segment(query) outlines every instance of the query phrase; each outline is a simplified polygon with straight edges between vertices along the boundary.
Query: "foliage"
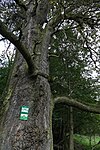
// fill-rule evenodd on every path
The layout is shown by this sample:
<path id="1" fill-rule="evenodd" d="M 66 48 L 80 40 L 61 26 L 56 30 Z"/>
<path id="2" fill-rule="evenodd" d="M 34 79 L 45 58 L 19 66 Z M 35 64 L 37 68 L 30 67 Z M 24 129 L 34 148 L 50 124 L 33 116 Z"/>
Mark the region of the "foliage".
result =
<path id="1" fill-rule="evenodd" d="M 3 0 L 0 4 L 1 13 L 0 16 L 0 29 L 4 29 L 0 31 L 0 32 L 4 37 L 9 39 L 17 48 L 21 53 L 25 59 L 31 70 L 33 66 L 33 61 L 35 57 L 39 57 L 42 56 L 43 48 L 40 55 L 33 51 L 41 43 L 40 38 L 35 40 L 35 34 L 41 37 L 45 36 L 45 31 L 50 27 L 52 32 L 51 37 L 51 43 L 47 44 L 49 45 L 49 49 L 50 71 L 50 79 L 51 89 L 54 97 L 57 96 L 66 96 L 81 100 L 79 102 L 97 103 L 98 89 L 97 90 L 98 83 L 90 77 L 94 70 L 98 73 L 100 68 L 99 61 L 99 54 L 100 56 L 99 47 L 99 37 L 98 33 L 99 25 L 99 16 L 100 18 L 99 9 L 99 0 L 88 1 L 90 0 L 80 0 L 82 1 L 77 0 L 73 1 L 69 0 L 68 1 L 62 0 L 55 0 L 57 1 L 51 0 L 48 1 L 44 0 L 39 0 L 41 1 L 36 0 L 32 3 L 31 12 L 27 12 L 27 8 L 28 8 L 32 1 L 28 1 L 24 0 L 24 1 L 17 0 L 7 1 Z M 23 36 L 23 31 L 24 31 L 28 23 L 27 16 L 30 16 L 35 19 L 34 23 L 32 27 L 33 39 L 32 39 L 34 47 L 31 53 L 29 51 L 26 47 L 23 37 L 24 37 L 25 39 L 26 35 Z M 60 125 L 66 125 L 68 123 L 67 120 L 69 120 L 68 115 L 68 111 L 65 106 L 59 105 L 53 117 L 58 121 L 56 126 L 58 129 Z M 78 122 L 76 117 L 74 121 L 77 126 L 82 114 L 80 113 L 76 113 L 78 120 Z M 65 128 L 65 126 L 63 126 L 63 132 L 67 133 L 68 132 Z M 49 7 L 45 7 L 44 8 L 45 4 L 49 5 Z M 90 117 L 95 121 L 94 116 Z M 87 115 L 88 120 L 91 115 Z M 85 121 L 81 120 L 81 124 Z M 5 69 L 2 75 L 4 76 Z M 24 42 L 25 47 L 22 46 Z M 9 34 L 11 36 L 5 36 Z M 80 132 L 85 132 L 84 130 Z M 87 122 L 87 126 L 89 125 Z M 61 140 L 62 134 L 60 138 Z M 47 24 L 44 26 L 42 25 Z M 55 121 L 54 126 L 55 128 Z"/>
<path id="2" fill-rule="evenodd" d="M 13 64 L 15 54 L 14 53 L 16 52 L 9 50 L 10 46 L 11 45 L 7 46 L 7 49 L 6 46 L 4 52 L 3 50 L 1 55 L 0 58 L 0 96 L 1 96 L 7 84 L 7 82 L 11 68 Z"/>
<path id="3" fill-rule="evenodd" d="M 65 95 L 85 102 L 95 104 L 98 96 L 99 95 L 97 83 L 98 83 L 98 80 L 94 80 L 92 76 L 86 76 L 90 70 L 89 71 L 89 67 L 87 71 L 86 67 L 88 66 L 87 57 L 87 49 L 83 47 L 84 42 L 70 29 L 69 30 L 65 30 L 61 29 L 61 31 L 56 33 L 53 37 L 51 47 L 49 48 L 50 54 L 50 73 L 51 79 L 50 81 L 52 92 L 54 96 L 58 95 L 61 96 Z M 53 123 L 54 143 L 55 145 L 59 143 L 64 144 L 65 137 L 69 136 L 69 108 L 63 105 L 57 105 L 55 108 L 53 115 Z M 78 110 L 74 110 L 74 132 L 88 135 L 90 134 L 94 135 L 94 134 L 99 132 L 99 116 L 83 112 L 81 112 Z M 97 128 L 94 127 L 97 126 Z M 81 51 L 82 53 L 79 52 Z M 54 129 L 56 128 L 57 130 Z"/>
<path id="4" fill-rule="evenodd" d="M 8 67 L 6 67 L 2 68 L 4 67 L 0 68 L 0 96 L 1 96 L 6 85 L 8 76 Z"/>
<path id="5" fill-rule="evenodd" d="M 85 148 L 85 150 L 86 150 L 89 149 L 87 150 L 91 149 L 90 146 L 90 137 L 88 136 L 81 135 L 75 134 L 74 137 L 75 142 L 78 142 L 79 144 L 84 146 Z M 92 135 L 91 140 L 92 147 L 97 144 L 100 140 L 100 136 L 93 136 Z M 100 145 L 97 145 L 97 148 L 96 146 L 94 150 L 98 150 L 99 147 L 100 149 Z"/>

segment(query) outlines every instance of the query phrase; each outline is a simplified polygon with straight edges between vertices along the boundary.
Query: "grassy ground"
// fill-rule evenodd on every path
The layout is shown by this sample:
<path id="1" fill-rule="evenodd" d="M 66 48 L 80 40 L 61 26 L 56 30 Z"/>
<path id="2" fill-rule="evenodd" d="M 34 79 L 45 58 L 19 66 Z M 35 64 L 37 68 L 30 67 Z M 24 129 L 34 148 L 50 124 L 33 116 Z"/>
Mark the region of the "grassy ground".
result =
<path id="1" fill-rule="evenodd" d="M 80 145 L 84 146 L 84 148 L 85 150 L 100 150 L 100 144 L 97 144 L 100 141 L 100 136 L 93 136 L 91 137 L 91 143 L 90 143 L 90 137 L 89 136 L 79 135 L 78 134 L 75 134 L 74 138 L 75 142 L 79 143 Z M 93 149 L 93 146 L 96 147 Z M 96 144 L 97 144 L 97 145 Z"/>

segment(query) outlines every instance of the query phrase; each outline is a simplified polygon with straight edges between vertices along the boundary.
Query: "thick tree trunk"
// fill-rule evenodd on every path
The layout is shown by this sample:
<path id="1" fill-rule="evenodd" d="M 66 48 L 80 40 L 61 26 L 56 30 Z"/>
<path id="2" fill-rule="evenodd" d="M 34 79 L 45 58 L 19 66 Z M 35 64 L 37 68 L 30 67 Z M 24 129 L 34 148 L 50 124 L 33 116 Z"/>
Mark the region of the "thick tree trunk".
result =
<path id="1" fill-rule="evenodd" d="M 49 71 L 48 56 L 48 48 L 50 40 L 51 33 L 50 28 L 44 29 L 46 30 L 42 32 L 39 27 L 35 20 L 31 17 L 29 15 L 32 9 L 30 4 L 29 14 L 27 12 L 27 23 L 28 21 L 26 28 L 24 28 L 23 36 L 23 40 L 25 45 L 28 49 L 33 58 L 34 66 L 33 70 L 32 71 L 33 74 L 31 74 L 31 69 L 29 74 L 28 69 L 26 62 L 25 61 L 19 52 L 17 52 L 14 67 L 11 78 L 7 97 L 6 98 L 6 103 L 5 108 L 6 110 L 4 114 L 3 123 L 1 124 L 2 136 L 2 143 L 0 147 L 0 150 L 26 150 L 24 149 L 31 150 L 49 150 L 53 149 L 52 140 L 52 110 L 51 93 L 50 86 L 48 80 Z M 22 106 L 28 106 L 29 108 L 29 116 L 27 121 L 24 121 L 20 120 L 20 107 Z"/>
<path id="2" fill-rule="evenodd" d="M 52 32 L 52 28 L 54 29 L 63 19 L 70 19 L 74 20 L 73 15 L 72 18 L 64 15 L 66 14 L 61 14 L 57 17 L 55 12 L 54 18 L 51 15 L 49 19 L 49 13 L 48 9 L 49 3 L 53 3 L 48 0 L 39 0 L 31 1 L 33 0 L 28 0 L 24 2 L 26 3 L 27 9 L 24 8 L 26 12 L 24 17 L 26 22 L 23 23 L 22 19 L 22 27 L 23 25 L 21 42 L 19 42 L 18 37 L 12 33 L 8 31 L 6 26 L 0 20 L 0 34 L 3 36 L 16 46 L 19 51 L 16 56 L 14 67 L 11 77 L 7 94 L 5 99 L 3 103 L 2 112 L 2 119 L 0 123 L 0 150 L 26 150 L 24 149 L 31 150 L 49 150 L 53 149 L 52 140 L 52 106 L 50 86 L 48 80 L 49 72 L 48 53 L 48 49 Z M 74 106 L 87 111 L 93 112 L 100 113 L 100 111 L 96 109 L 93 109 L 71 99 L 64 97 L 59 97 L 55 99 L 55 103 L 64 103 L 70 106 Z M 29 117 L 27 121 L 20 120 L 20 106 L 29 106 Z M 21 12 L 24 11 L 20 1 L 16 0 L 17 3 L 22 10 Z M 46 23 L 45 29 L 43 29 L 43 24 Z M 49 27 L 50 23 L 52 27 Z"/>
<path id="3" fill-rule="evenodd" d="M 6 105 L 7 112 L 6 112 L 4 121 L 3 126 L 3 142 L 1 148 L 1 150 L 22 150 L 26 149 L 39 150 L 50 150 L 52 146 L 51 120 L 52 118 L 51 113 L 52 109 L 51 100 L 51 93 L 49 84 L 47 78 L 44 77 L 40 75 L 37 75 L 36 77 L 28 75 L 26 64 L 22 62 L 22 57 L 21 55 L 19 60 L 19 54 L 18 54 L 16 59 L 15 66 L 12 76 L 10 85 L 8 93 L 8 97 L 7 100 L 9 100 Z M 23 121 L 19 119 L 20 111 L 20 107 L 24 105 L 29 107 L 29 117 L 28 121 Z"/>
<path id="4" fill-rule="evenodd" d="M 11 86 L 9 90 L 10 94 L 11 94 L 9 98 L 10 100 L 9 104 L 7 104 L 6 109 L 8 106 L 8 111 L 6 115 L 6 119 L 4 120 L 3 127 L 3 142 L 1 148 L 1 150 L 22 150 L 26 149 L 39 150 L 50 150 L 52 146 L 52 142 L 51 123 L 51 106 L 50 102 L 51 98 L 50 91 L 50 87 L 47 80 L 43 77 L 39 76 L 35 79 L 34 80 L 27 75 L 24 71 L 23 66 L 20 65 L 17 69 L 19 70 L 20 67 L 20 73 L 19 71 L 18 76 L 14 76 L 13 81 L 13 86 Z M 20 110 L 20 106 L 24 106 L 22 105 L 29 106 L 29 117 L 28 121 L 23 121 L 19 119 Z M 15 72 L 17 71 L 16 69 Z M 14 71 L 13 74 L 14 75 Z"/>

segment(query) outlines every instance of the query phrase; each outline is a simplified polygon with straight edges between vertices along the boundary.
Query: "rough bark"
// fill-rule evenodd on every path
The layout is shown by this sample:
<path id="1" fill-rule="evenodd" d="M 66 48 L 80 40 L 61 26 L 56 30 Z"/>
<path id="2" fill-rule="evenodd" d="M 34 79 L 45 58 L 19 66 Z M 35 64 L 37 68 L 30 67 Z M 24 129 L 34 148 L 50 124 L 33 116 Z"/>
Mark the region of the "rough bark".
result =
<path id="1" fill-rule="evenodd" d="M 50 86 L 48 80 L 49 69 L 48 58 L 48 46 L 50 42 L 51 32 L 51 28 L 47 27 L 46 29 L 41 31 L 41 26 L 37 23 L 37 19 L 31 16 L 30 15 L 32 7 L 32 4 L 30 4 L 27 13 L 27 25 L 24 29 L 23 34 L 23 41 L 24 45 L 30 54 L 31 59 L 33 59 L 34 65 L 34 72 L 30 70 L 30 72 L 28 72 L 28 67 L 24 59 L 21 54 L 17 51 L 14 67 L 9 85 L 8 94 L 6 97 L 6 99 L 3 104 L 5 109 L 3 116 L 1 127 L 2 133 L 2 139 L 0 147 L 1 150 L 26 150 L 24 149 L 31 150 L 49 150 L 53 149 L 52 140 L 52 110 L 51 93 Z M 20 113 L 20 107 L 24 105 L 29 107 L 29 116 L 28 121 L 23 121 L 19 119 Z M 16 45 L 15 46 L 18 48 Z"/>
<path id="2" fill-rule="evenodd" d="M 30 5 L 27 5 L 26 14 L 26 23 L 23 29 L 23 36 L 20 43 L 16 37 L 16 36 L 9 32 L 2 22 L 0 20 L 0 34 L 6 38 L 15 45 L 19 52 L 17 52 L 14 67 L 9 85 L 8 92 L 4 101 L 2 110 L 3 116 L 0 127 L 2 140 L 0 147 L 1 150 L 26 150 L 24 149 L 31 150 L 49 150 L 53 149 L 52 146 L 52 129 L 51 131 L 52 125 L 51 121 L 52 119 L 52 106 L 50 86 L 48 80 L 49 71 L 48 54 L 48 49 L 52 32 L 52 28 L 49 26 L 56 27 L 63 19 L 63 15 L 58 16 L 52 20 L 48 23 L 47 22 L 47 27 L 43 30 L 42 26 L 47 20 L 48 4 L 48 0 L 41 0 L 37 1 L 28 1 Z M 70 106 L 74 106 L 83 110 L 98 113 L 100 113 L 100 110 L 91 108 L 80 103 L 63 97 L 64 98 L 59 98 L 55 99 L 54 103 L 63 102 Z M 29 117 L 28 121 L 23 121 L 19 119 L 20 111 L 20 106 L 24 105 L 29 106 Z M 20 6 L 26 8 L 19 0 L 16 0 L 16 3 Z M 73 18 L 68 18 L 68 16 L 65 18 L 68 19 L 73 20 Z M 34 6 L 34 2 L 37 4 Z M 29 66 L 29 71 L 27 70 Z"/>
<path id="3" fill-rule="evenodd" d="M 3 142 L 1 148 L 1 150 L 7 150 L 5 149 L 12 150 L 17 150 L 15 149 L 22 150 L 26 149 L 39 150 L 48 150 L 50 149 L 52 144 L 51 126 L 51 119 L 50 121 L 51 116 L 51 112 L 50 97 L 51 97 L 50 93 L 50 87 L 47 81 L 48 80 L 43 77 L 39 76 L 34 80 L 30 78 L 27 74 L 20 69 L 24 67 L 21 64 L 19 67 L 21 72 L 22 73 L 18 75 L 18 77 L 15 76 L 13 79 L 13 84 L 14 83 L 16 82 L 16 84 L 10 87 L 11 92 L 10 101 L 8 105 L 7 103 L 6 109 L 8 106 L 8 111 L 6 114 L 6 119 L 4 120 L 3 127 Z M 29 117 L 28 121 L 23 121 L 19 120 L 20 109 L 21 108 L 19 107 L 24 105 L 29 106 L 30 110 L 29 113 Z M 14 74 L 16 72 L 13 72 L 13 76 Z M 18 71 L 20 70 L 17 67 Z"/>

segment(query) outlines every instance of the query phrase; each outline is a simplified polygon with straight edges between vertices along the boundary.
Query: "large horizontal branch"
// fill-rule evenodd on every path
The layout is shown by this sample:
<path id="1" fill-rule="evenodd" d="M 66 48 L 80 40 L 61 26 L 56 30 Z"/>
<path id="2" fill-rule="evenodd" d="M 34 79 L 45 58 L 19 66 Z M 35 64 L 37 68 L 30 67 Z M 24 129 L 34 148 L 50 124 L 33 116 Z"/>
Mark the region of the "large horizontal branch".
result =
<path id="1" fill-rule="evenodd" d="M 84 104 L 73 99 L 71 99 L 67 97 L 58 97 L 54 99 L 54 104 L 62 103 L 67 105 L 70 106 L 77 108 L 84 111 L 93 113 L 100 114 L 100 108 L 98 108 L 98 107 L 85 104 Z"/>
<path id="2" fill-rule="evenodd" d="M 33 68 L 33 62 L 31 56 L 29 52 L 25 47 L 18 39 L 13 33 L 8 31 L 7 28 L 1 20 L 0 21 L 0 34 L 5 38 L 11 42 L 19 51 L 22 55 L 26 61 L 28 65 L 29 69 L 33 70 L 34 66 Z"/>

